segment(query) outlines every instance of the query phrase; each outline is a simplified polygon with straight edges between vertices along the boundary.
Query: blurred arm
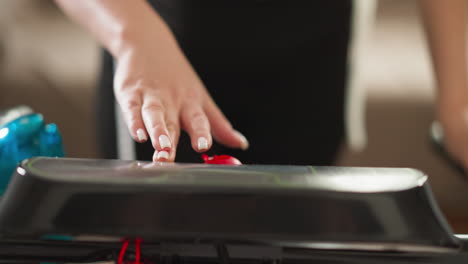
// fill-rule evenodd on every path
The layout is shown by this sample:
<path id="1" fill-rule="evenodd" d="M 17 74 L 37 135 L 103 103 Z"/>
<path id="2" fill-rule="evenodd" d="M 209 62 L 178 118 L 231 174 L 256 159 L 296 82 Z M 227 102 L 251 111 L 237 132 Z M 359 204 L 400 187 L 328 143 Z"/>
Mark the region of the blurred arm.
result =
<path id="1" fill-rule="evenodd" d="M 465 0 L 419 0 L 422 10 L 432 56 L 434 68 L 436 76 L 438 89 L 438 100 L 439 108 L 452 107 L 456 105 L 465 107 L 468 103 L 467 75 L 465 29 L 466 31 Z"/>
<path id="2" fill-rule="evenodd" d="M 427 31 L 428 38 L 432 56 L 435 73 L 437 81 L 438 92 L 436 112 L 438 121 L 442 124 L 444 138 L 444 144 L 447 150 L 456 161 L 463 165 L 464 169 L 468 172 L 468 93 L 465 32 L 466 28 L 465 0 L 420 0 Z"/>

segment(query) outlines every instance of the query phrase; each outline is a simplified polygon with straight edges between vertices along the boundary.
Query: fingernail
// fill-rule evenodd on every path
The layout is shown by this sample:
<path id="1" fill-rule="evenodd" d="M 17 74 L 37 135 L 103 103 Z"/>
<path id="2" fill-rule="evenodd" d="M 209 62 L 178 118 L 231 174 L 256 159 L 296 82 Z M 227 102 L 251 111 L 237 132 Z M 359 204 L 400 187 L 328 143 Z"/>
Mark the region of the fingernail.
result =
<path id="1" fill-rule="evenodd" d="M 249 143 L 245 136 L 241 133 L 239 131 L 235 131 L 238 137 L 241 141 L 241 149 L 244 150 L 248 149 L 249 147 Z"/>
<path id="2" fill-rule="evenodd" d="M 147 141 L 147 136 L 144 130 L 140 128 L 140 129 L 137 130 L 136 133 L 139 141 Z"/>
<path id="3" fill-rule="evenodd" d="M 169 136 L 164 135 L 160 135 L 159 138 L 159 142 L 161 149 L 170 148 L 171 148 L 171 143 L 168 137 Z"/>
<path id="4" fill-rule="evenodd" d="M 199 137 L 197 143 L 197 147 L 199 151 L 207 150 L 208 148 L 208 140 L 204 137 Z"/>
<path id="5" fill-rule="evenodd" d="M 157 154 L 157 160 L 163 159 L 168 160 L 169 158 L 169 153 L 166 151 L 158 151 Z"/>

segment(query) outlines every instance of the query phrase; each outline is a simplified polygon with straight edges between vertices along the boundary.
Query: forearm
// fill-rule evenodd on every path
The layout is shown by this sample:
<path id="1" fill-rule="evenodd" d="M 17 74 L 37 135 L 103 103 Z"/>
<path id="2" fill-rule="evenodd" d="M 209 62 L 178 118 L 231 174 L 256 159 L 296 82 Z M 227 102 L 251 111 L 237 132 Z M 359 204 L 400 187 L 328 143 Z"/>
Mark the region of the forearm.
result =
<path id="1" fill-rule="evenodd" d="M 155 49 L 158 45 L 176 45 L 172 34 L 167 26 L 159 16 L 149 5 L 145 0 L 87 0 L 83 1 L 71 0 L 56 0 L 57 4 L 63 9 L 65 13 L 92 33 L 103 46 L 108 49 L 114 57 L 118 57 L 129 49 L 133 49 L 135 45 L 154 45 Z"/>
<path id="2" fill-rule="evenodd" d="M 439 106 L 443 107 L 453 105 L 468 105 L 467 75 L 465 29 L 466 25 L 465 16 L 465 0 L 450 0 L 446 1 L 436 0 L 419 0 L 420 3 L 428 36 L 429 44 L 433 60 L 434 70 L 436 75 L 438 91 L 438 100 Z"/>

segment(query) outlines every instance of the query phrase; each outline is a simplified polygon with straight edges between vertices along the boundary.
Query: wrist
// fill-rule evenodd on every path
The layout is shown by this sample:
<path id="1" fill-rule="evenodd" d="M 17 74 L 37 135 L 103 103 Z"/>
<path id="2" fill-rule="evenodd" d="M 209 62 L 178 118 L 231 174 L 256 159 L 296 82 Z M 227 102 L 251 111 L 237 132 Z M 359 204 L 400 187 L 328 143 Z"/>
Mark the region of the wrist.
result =
<path id="1" fill-rule="evenodd" d="M 444 126 L 453 122 L 460 122 L 460 120 L 468 120 L 468 97 L 463 97 L 453 98 L 452 97 L 450 101 L 447 97 L 445 100 L 439 100 L 436 109 L 437 120 Z"/>
<path id="2" fill-rule="evenodd" d="M 468 107 L 468 84 L 459 82 L 454 84 L 444 84 L 446 85 L 438 84 L 439 87 L 437 99 L 437 111 L 442 112 L 448 112 L 456 110 L 461 110 Z"/>
<path id="3" fill-rule="evenodd" d="M 130 53 L 141 50 L 153 49 L 157 48 L 159 49 L 169 45 L 176 45 L 175 39 L 167 24 L 159 16 L 159 15 L 151 11 L 140 15 L 138 18 L 129 19 L 121 25 L 119 29 L 113 37 L 111 41 L 109 49 L 112 54 L 117 60 L 122 57 L 126 56 Z"/>

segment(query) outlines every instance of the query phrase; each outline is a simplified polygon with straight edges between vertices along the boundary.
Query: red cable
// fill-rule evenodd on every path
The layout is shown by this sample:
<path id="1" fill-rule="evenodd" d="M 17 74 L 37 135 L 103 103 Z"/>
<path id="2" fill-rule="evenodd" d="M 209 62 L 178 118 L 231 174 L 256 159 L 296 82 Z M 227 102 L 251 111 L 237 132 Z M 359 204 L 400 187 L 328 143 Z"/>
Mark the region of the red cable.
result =
<path id="1" fill-rule="evenodd" d="M 118 260 L 117 264 L 124 264 L 124 260 L 125 254 L 129 244 L 129 240 L 124 240 L 123 243 L 123 245 L 119 254 Z"/>
<path id="2" fill-rule="evenodd" d="M 137 238 L 135 242 L 135 249 L 136 253 L 135 260 L 135 264 L 141 264 L 143 263 L 140 263 L 140 259 L 141 255 L 140 248 L 142 240 L 139 238 Z"/>
<path id="3" fill-rule="evenodd" d="M 132 262 L 132 264 L 144 264 L 140 262 L 141 258 L 141 247 L 142 239 L 138 238 L 136 239 L 135 240 L 135 262 Z M 122 241 L 123 243 L 121 250 L 118 257 L 118 261 L 117 264 L 125 264 L 124 260 L 125 254 L 129 245 L 130 241 L 131 240 L 126 239 Z"/>

